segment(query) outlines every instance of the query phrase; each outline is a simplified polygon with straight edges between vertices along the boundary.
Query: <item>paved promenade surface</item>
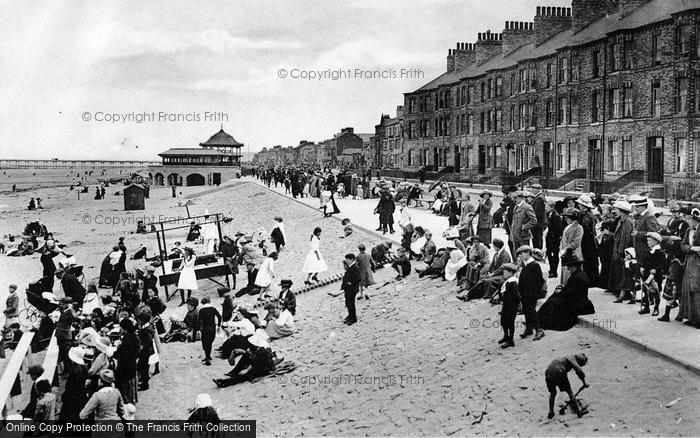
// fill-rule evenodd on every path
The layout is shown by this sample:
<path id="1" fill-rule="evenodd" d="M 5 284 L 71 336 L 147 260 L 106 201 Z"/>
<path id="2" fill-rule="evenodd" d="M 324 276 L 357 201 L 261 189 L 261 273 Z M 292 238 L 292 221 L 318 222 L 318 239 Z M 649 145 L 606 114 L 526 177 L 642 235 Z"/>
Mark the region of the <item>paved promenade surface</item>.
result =
<path id="1" fill-rule="evenodd" d="M 598 288 L 591 288 L 588 295 L 597 310 L 595 314 L 580 317 L 581 325 L 593 329 L 602 331 L 603 334 L 614 337 L 635 347 L 663 357 L 700 375 L 700 330 L 675 321 L 676 309 L 671 312 L 671 322 L 665 323 L 657 321 L 657 317 L 638 314 L 639 305 L 615 304 L 613 296 Z M 350 218 L 354 225 L 374 231 L 378 226 L 378 216 L 373 214 L 378 199 L 354 200 L 350 198 L 335 199 L 340 211 L 337 218 Z M 442 232 L 448 228 L 447 217 L 435 215 L 425 208 L 408 208 L 414 224 L 432 230 L 436 246 L 445 247 L 447 242 L 442 236 Z M 296 198 L 300 202 L 318 208 L 320 204 L 318 198 Z M 384 235 L 389 240 L 399 243 L 401 238 L 399 227 L 395 225 L 396 233 Z M 502 228 L 495 228 L 493 235 L 507 241 L 507 235 Z M 548 288 L 551 293 L 558 283 L 558 279 L 548 279 Z M 276 189 L 272 183 L 271 190 L 284 194 L 284 187 L 280 185 Z M 477 199 L 479 190 L 466 190 L 476 194 L 471 200 Z M 259 180 L 252 177 L 242 178 L 262 184 Z M 493 205 L 498 205 L 500 198 L 496 198 Z"/>

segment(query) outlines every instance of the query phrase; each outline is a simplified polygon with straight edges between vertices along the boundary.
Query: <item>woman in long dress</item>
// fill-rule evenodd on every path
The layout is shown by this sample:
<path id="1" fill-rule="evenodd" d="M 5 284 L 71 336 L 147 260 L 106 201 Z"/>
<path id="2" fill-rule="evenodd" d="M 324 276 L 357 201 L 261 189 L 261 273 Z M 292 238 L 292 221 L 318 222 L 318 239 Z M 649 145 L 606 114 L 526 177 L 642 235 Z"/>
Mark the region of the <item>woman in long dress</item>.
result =
<path id="1" fill-rule="evenodd" d="M 320 251 L 320 238 L 322 231 L 321 227 L 316 227 L 310 239 L 310 248 L 303 265 L 302 272 L 308 273 L 304 284 L 311 285 L 311 280 L 318 281 L 318 273 L 327 271 L 328 267 Z"/>
<path id="2" fill-rule="evenodd" d="M 275 275 L 274 264 L 278 257 L 277 252 L 272 252 L 265 258 L 258 271 L 255 281 L 255 285 L 260 288 L 260 294 L 257 300 L 261 301 L 267 297 L 267 293 L 272 283 L 272 279 Z"/>
<path id="3" fill-rule="evenodd" d="M 185 253 L 180 271 L 180 275 L 177 286 L 180 291 L 181 299 L 181 305 L 186 305 L 186 299 L 190 298 L 192 290 L 197 290 L 198 286 L 194 267 L 196 259 L 193 249 L 186 247 L 184 251 Z M 185 289 L 187 292 L 187 297 L 185 297 Z"/>
<path id="4" fill-rule="evenodd" d="M 698 222 L 694 216 L 687 219 L 690 225 L 681 243 L 681 248 L 686 255 L 684 272 L 682 281 L 680 306 L 676 321 L 688 320 L 688 324 L 693 324 L 700 329 L 700 231 L 697 230 Z"/>
<path id="5" fill-rule="evenodd" d="M 274 219 L 276 223 L 271 232 L 271 241 L 275 246 L 278 253 L 285 247 L 287 243 L 285 227 L 283 220 L 280 216 L 276 216 Z"/>
<path id="6" fill-rule="evenodd" d="M 485 190 L 480 193 L 479 205 L 478 203 L 477 212 L 478 217 L 477 222 L 477 234 L 483 244 L 484 243 L 489 249 L 492 239 L 492 229 L 494 225 L 491 213 L 492 207 L 493 207 L 492 192 L 488 190 Z"/>
<path id="7" fill-rule="evenodd" d="M 445 272 L 444 279 L 448 281 L 452 281 L 457 279 L 457 272 L 463 267 L 467 264 L 467 260 L 464 254 L 461 250 L 455 249 L 450 252 L 450 257 L 445 266 Z"/>

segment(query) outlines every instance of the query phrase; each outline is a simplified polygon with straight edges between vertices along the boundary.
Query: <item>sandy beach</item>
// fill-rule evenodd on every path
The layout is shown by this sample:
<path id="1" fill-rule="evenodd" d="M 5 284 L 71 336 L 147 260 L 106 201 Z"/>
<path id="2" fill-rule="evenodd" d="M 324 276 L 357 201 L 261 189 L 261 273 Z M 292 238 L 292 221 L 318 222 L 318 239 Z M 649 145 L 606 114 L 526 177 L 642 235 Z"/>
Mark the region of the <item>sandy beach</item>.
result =
<path id="1" fill-rule="evenodd" d="M 297 334 L 271 344 L 278 355 L 298 365 L 294 373 L 218 390 L 212 380 L 230 369 L 225 361 L 217 359 L 210 368 L 201 366 L 202 351 L 199 344 L 165 344 L 160 374 L 152 379 L 150 390 L 139 394 L 137 418 L 185 418 L 197 392 L 210 393 L 222 419 L 256 419 L 260 435 L 354 435 L 547 435 L 689 435 L 698 429 L 696 407 L 700 401 L 700 386 L 695 375 L 578 326 L 564 333 L 550 332 L 539 342 L 516 340 L 516 347 L 503 352 L 495 342 L 503 335 L 498 325 L 498 308 L 485 303 L 463 303 L 454 299 L 455 291 L 448 283 L 411 277 L 400 282 L 393 281 L 394 270 L 379 269 L 369 302 L 358 301 L 359 323 L 349 327 L 342 324 L 345 311 L 342 297 L 334 298 L 325 293 L 339 288 L 339 282 L 298 296 Z M 157 248 L 154 235 L 133 235 L 138 217 L 186 217 L 185 208 L 177 207 L 169 189 L 152 190 L 144 212 L 124 212 L 122 197 L 112 195 L 120 187 L 108 187 L 106 200 L 78 199 L 63 186 L 7 196 L 0 223 L 3 232 L 19 233 L 25 222 L 40 219 L 85 267 L 88 280 L 97 279 L 100 261 L 122 235 L 130 254 L 145 245 L 151 257 Z M 191 214 L 222 212 L 234 218 L 223 233 L 231 235 L 239 230 L 249 233 L 263 226 L 270 232 L 275 214 L 284 216 L 290 243 L 278 260 L 274 294 L 279 279 L 291 278 L 298 287 L 304 280 L 300 270 L 313 226 L 324 228 L 321 248 L 333 275 L 342 271 L 342 257 L 362 242 L 369 248 L 384 238 L 358 229 L 348 239 L 341 239 L 342 229 L 338 218 L 322 219 L 319 211 L 254 184 L 234 180 L 218 188 L 182 187 L 183 194 L 194 202 Z M 591 387 L 580 394 L 591 413 L 579 420 L 572 412 L 547 422 L 544 369 L 552 359 L 584 350 L 591 360 L 585 370 Z M 18 283 L 21 289 L 42 274 L 38 256 L 22 257 L 0 257 L 2 303 L 9 283 Z M 31 212 L 24 209 L 28 195 L 45 198 L 44 210 Z M 208 295 L 220 306 L 214 283 L 200 281 L 199 298 Z M 167 312 L 185 312 L 172 299 Z M 144 261 L 128 261 L 127 268 L 143 266 Z M 185 229 L 168 240 L 184 240 Z M 665 405 L 679 396 L 683 399 L 668 409 Z M 239 288 L 245 275 L 238 275 Z M 224 341 L 220 334 L 214 346 Z"/>

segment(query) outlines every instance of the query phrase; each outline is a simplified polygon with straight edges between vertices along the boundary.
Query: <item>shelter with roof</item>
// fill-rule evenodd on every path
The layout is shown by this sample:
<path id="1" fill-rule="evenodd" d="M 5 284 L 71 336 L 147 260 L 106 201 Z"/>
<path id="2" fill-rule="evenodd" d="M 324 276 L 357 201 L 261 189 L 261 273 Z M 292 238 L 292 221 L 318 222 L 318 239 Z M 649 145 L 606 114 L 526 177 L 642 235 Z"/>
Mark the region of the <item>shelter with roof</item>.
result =
<path id="1" fill-rule="evenodd" d="M 222 126 L 220 130 L 204 142 L 200 143 L 198 148 L 171 148 L 159 154 L 162 160 L 162 164 L 158 166 L 149 166 L 149 172 L 152 185 L 173 185 L 177 186 L 218 185 L 223 181 L 235 178 L 240 178 L 241 172 L 240 164 L 241 150 L 244 145 L 235 140 L 232 136 L 224 131 Z"/>

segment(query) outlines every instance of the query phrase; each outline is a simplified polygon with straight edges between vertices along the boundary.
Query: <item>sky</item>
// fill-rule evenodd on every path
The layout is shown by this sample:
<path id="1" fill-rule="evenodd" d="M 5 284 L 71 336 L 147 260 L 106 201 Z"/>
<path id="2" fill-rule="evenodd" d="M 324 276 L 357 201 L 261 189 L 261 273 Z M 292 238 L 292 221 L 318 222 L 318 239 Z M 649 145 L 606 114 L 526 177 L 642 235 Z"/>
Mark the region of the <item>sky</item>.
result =
<path id="1" fill-rule="evenodd" d="M 158 160 L 157 154 L 171 147 L 195 147 L 223 127 L 251 152 L 275 145 L 292 146 L 303 140 L 320 141 L 349 126 L 359 133 L 373 133 L 382 113 L 393 115 L 405 92 L 413 91 L 445 71 L 447 50 L 459 42 L 475 42 L 478 31 L 502 32 L 505 21 L 532 21 L 537 6 L 571 6 L 567 2 L 547 0 L 342 0 L 254 0 L 190 2 L 167 1 L 0 1 L 0 158 Z"/>

